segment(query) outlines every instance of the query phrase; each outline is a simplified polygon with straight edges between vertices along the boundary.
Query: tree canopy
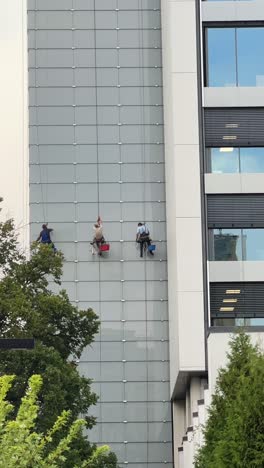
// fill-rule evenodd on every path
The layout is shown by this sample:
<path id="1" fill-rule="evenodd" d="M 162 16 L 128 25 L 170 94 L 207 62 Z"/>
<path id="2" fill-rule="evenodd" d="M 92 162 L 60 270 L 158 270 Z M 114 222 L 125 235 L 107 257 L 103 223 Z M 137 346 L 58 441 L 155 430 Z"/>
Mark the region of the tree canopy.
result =
<path id="1" fill-rule="evenodd" d="M 54 253 L 50 246 L 33 243 L 29 259 L 20 251 L 13 221 L 0 222 L 0 337 L 5 338 L 34 338 L 36 342 L 35 349 L 30 351 L 0 351 L 0 374 L 17 375 L 7 397 L 18 412 L 19 403 L 26 389 L 29 378 L 34 374 L 42 375 L 43 382 L 39 395 L 40 408 L 36 421 L 36 429 L 42 433 L 49 430 L 63 410 L 70 411 L 70 418 L 73 422 L 80 414 L 84 415 L 86 429 L 95 425 L 95 420 L 89 413 L 89 407 L 97 403 L 97 396 L 91 391 L 91 381 L 78 373 L 77 362 L 84 348 L 91 344 L 99 328 L 99 319 L 92 309 L 80 310 L 71 303 L 65 290 L 54 294 L 52 285 L 60 285 L 64 258 L 61 252 Z M 91 446 L 85 436 L 80 436 L 72 445 L 72 450 L 68 452 L 63 467 L 70 468 L 88 458 L 95 448 Z M 108 454 L 104 456 L 110 462 L 101 467 L 117 467 L 115 454 Z M 55 444 L 64 433 L 62 427 L 53 438 Z"/>
<path id="2" fill-rule="evenodd" d="M 35 431 L 35 424 L 39 408 L 38 396 L 42 385 L 42 378 L 38 375 L 33 375 L 29 380 L 29 384 L 19 406 L 16 416 L 12 417 L 13 405 L 6 400 L 7 394 L 11 387 L 15 376 L 0 376 L 0 466 L 11 468 L 58 468 L 63 467 L 66 460 L 66 455 L 71 449 L 71 443 L 80 436 L 82 428 L 85 424 L 84 420 L 78 419 L 74 421 L 69 425 L 70 411 L 63 411 L 57 418 L 52 428 L 45 434 Z M 109 446 L 98 447 L 81 465 L 73 465 L 73 468 L 94 468 L 107 465 L 102 465 L 102 463 L 109 452 Z M 59 439 L 57 445 L 50 450 L 46 450 L 52 442 L 55 435 L 66 426 L 68 431 L 65 436 Z"/>
<path id="3" fill-rule="evenodd" d="M 262 468 L 264 464 L 264 356 L 259 346 L 253 346 L 248 335 L 244 333 L 240 333 L 232 337 L 230 344 L 230 351 L 228 355 L 228 363 L 226 368 L 220 370 L 210 408 L 208 420 L 204 430 L 205 443 L 198 453 L 195 464 L 195 468 Z"/>

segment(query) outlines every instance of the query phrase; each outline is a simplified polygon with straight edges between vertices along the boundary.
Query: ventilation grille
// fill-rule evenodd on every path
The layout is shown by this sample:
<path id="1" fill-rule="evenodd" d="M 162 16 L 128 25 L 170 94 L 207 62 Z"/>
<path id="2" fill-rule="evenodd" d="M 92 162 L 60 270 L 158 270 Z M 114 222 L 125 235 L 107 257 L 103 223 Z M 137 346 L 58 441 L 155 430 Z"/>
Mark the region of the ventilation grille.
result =
<path id="1" fill-rule="evenodd" d="M 227 147 L 234 146 L 238 147 L 257 146 L 264 146 L 264 108 L 241 108 L 237 109 L 233 108 L 229 109 L 216 109 L 208 108 L 204 110 L 205 128 L 205 142 L 207 147 Z"/>
<path id="2" fill-rule="evenodd" d="M 240 317 L 249 318 L 253 317 L 262 318 L 264 317 L 264 282 L 239 282 L 233 283 L 227 282 L 229 283 L 210 283 L 210 300 L 211 318 L 227 318 Z"/>
<path id="3" fill-rule="evenodd" d="M 211 228 L 226 228 L 235 227 L 240 228 L 255 227 L 264 228 L 264 194 L 251 194 L 243 195 L 207 195 L 207 205 L 208 227 Z"/>

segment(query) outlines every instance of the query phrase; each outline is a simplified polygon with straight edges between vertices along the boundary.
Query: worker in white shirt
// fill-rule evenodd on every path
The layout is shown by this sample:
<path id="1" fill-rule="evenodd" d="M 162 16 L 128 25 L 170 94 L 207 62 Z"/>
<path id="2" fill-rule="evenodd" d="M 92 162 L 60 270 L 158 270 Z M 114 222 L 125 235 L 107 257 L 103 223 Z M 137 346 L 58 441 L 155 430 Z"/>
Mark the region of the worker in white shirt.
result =
<path id="1" fill-rule="evenodd" d="M 92 240 L 91 244 L 93 247 L 96 246 L 99 254 L 100 254 L 100 247 L 105 241 L 103 234 L 103 227 L 102 222 L 100 217 L 99 215 L 96 223 L 95 223 L 93 227 L 94 235 L 93 242 Z"/>
<path id="2" fill-rule="evenodd" d="M 145 224 L 140 222 L 138 224 L 136 238 L 136 243 L 137 241 L 140 245 L 140 255 L 141 259 L 143 256 L 143 252 L 144 246 L 146 243 L 148 247 L 149 246 L 151 245 L 150 234 L 149 230 Z M 152 251 L 149 251 L 150 255 L 154 255 Z"/>

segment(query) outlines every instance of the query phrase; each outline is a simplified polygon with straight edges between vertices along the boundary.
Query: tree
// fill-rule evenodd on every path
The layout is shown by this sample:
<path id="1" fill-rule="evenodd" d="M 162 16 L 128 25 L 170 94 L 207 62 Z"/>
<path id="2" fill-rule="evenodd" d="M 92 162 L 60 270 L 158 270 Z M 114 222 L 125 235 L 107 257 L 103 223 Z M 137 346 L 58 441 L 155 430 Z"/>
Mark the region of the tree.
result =
<path id="1" fill-rule="evenodd" d="M 195 464 L 195 468 L 225 468 L 229 467 L 236 468 L 263 468 L 264 462 L 264 356 L 259 347 L 251 344 L 250 337 L 244 333 L 240 333 L 232 338 L 230 344 L 231 351 L 228 355 L 228 363 L 226 368 L 219 371 L 215 392 L 212 398 L 212 403 L 209 409 L 209 416 L 204 430 L 205 444 L 198 452 Z"/>
<path id="2" fill-rule="evenodd" d="M 33 375 L 29 380 L 29 384 L 25 396 L 23 397 L 15 418 L 10 417 L 14 406 L 6 401 L 6 396 L 13 383 L 15 376 L 6 376 L 0 377 L 0 466 L 11 468 L 56 468 L 63 467 L 66 460 L 66 455 L 71 449 L 71 443 L 79 437 L 82 429 L 85 424 L 85 420 L 75 420 L 69 426 L 70 415 L 70 411 L 63 411 L 57 418 L 53 426 L 46 434 L 40 433 L 35 430 L 35 423 L 39 409 L 38 397 L 42 384 L 42 378 L 38 375 Z M 104 446 L 96 449 L 87 460 L 80 464 L 72 466 L 75 468 L 85 468 L 106 466 L 110 465 L 100 465 L 104 458 L 107 459 L 110 447 Z M 61 438 L 55 447 L 51 450 L 47 450 L 54 437 L 64 427 L 68 428 L 65 437 Z"/>
<path id="3" fill-rule="evenodd" d="M 22 338 L 35 337 L 36 345 L 34 351 L 0 351 L 0 374 L 17 375 L 7 397 L 18 411 L 20 401 L 26 389 L 28 380 L 34 374 L 40 374 L 44 380 L 39 394 L 40 408 L 35 427 L 41 432 L 49 430 L 63 410 L 70 411 L 72 422 L 81 414 L 85 415 L 86 428 L 91 428 L 95 423 L 95 419 L 88 414 L 90 406 L 96 404 L 97 397 L 91 390 L 91 381 L 78 373 L 77 362 L 84 348 L 91 344 L 99 328 L 99 321 L 92 309 L 80 310 L 72 305 L 65 290 L 56 294 L 52 292 L 50 284 L 60 285 L 63 265 L 63 254 L 59 252 L 55 254 L 50 246 L 33 243 L 29 261 L 19 250 L 12 220 L 0 223 L 0 270 L 2 279 L 0 281 L 0 337 L 5 338 Z M 71 468 L 77 463 L 86 460 L 95 449 L 84 436 L 80 436 L 72 445 L 72 450 L 66 454 L 65 468 Z M 53 439 L 55 445 L 64 434 L 62 427 L 55 435 Z M 116 459 L 114 455 L 108 454 L 109 462 L 115 459 L 115 465 L 110 465 L 116 468 Z"/>

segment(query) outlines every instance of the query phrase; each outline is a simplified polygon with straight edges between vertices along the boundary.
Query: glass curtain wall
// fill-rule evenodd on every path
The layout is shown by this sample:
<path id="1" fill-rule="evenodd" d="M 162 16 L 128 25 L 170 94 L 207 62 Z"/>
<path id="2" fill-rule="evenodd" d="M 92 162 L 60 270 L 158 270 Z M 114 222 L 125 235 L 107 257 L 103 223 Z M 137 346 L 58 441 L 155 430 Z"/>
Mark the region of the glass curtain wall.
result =
<path id="1" fill-rule="evenodd" d="M 82 309 L 92 307 L 102 320 L 100 332 L 92 346 L 86 349 L 81 358 L 79 368 L 81 373 L 93 379 L 93 388 L 99 396 L 99 403 L 91 410 L 97 418 L 97 425 L 88 435 L 92 442 L 110 445 L 118 456 L 120 467 L 147 468 L 172 468 L 171 419 L 169 383 L 165 202 L 161 50 L 160 0 L 28 0 L 30 147 L 30 197 L 31 239 L 36 238 L 43 221 L 48 221 L 54 230 L 54 240 L 66 257 L 62 286 L 68 293 L 72 302 Z M 102 217 L 105 237 L 111 244 L 110 253 L 103 258 L 92 256 L 90 242 L 93 235 L 93 225 L 99 213 Z M 154 257 L 147 256 L 141 260 L 135 242 L 136 230 L 138 221 L 145 221 L 149 228 L 153 242 L 157 247 Z"/>

